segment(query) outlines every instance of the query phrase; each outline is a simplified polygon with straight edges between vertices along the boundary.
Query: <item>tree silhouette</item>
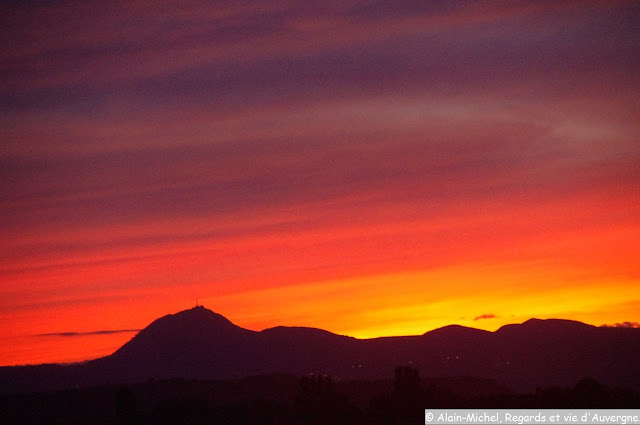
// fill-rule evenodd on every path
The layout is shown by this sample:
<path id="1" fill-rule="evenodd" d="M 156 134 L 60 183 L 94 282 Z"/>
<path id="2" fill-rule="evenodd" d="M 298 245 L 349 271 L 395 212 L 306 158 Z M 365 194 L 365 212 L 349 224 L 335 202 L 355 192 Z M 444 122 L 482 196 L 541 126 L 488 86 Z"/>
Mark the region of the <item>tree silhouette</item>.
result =
<path id="1" fill-rule="evenodd" d="M 372 421 L 383 424 L 400 424 L 423 423 L 424 410 L 425 406 L 425 396 L 418 370 L 410 366 L 402 366 L 395 367 L 393 393 L 374 397 L 371 401 L 369 409 L 369 416 Z"/>
<path id="2" fill-rule="evenodd" d="M 135 396 L 129 387 L 125 385 L 121 385 L 116 394 L 116 413 L 117 423 L 121 425 L 131 425 L 139 423 L 139 413 L 137 408 L 137 404 Z"/>
<path id="3" fill-rule="evenodd" d="M 301 378 L 298 392 L 295 398 L 294 405 L 296 423 L 307 424 L 324 424 L 328 423 L 337 424 L 351 424 L 360 422 L 361 418 L 361 412 L 345 398 L 337 393 L 335 383 L 332 377 L 327 375 L 312 375 Z"/>
<path id="4" fill-rule="evenodd" d="M 422 394 L 421 383 L 418 370 L 409 366 L 399 366 L 395 368 L 394 381 L 394 391 L 399 396 L 409 398 L 418 396 Z"/>

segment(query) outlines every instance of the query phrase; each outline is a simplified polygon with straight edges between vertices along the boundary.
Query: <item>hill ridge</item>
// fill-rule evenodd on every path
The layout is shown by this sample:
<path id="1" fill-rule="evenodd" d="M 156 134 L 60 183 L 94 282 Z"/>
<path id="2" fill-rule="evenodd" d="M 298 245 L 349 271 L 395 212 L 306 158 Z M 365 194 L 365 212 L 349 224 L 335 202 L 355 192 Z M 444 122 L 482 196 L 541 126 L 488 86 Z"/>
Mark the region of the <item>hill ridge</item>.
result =
<path id="1" fill-rule="evenodd" d="M 532 319 L 521 324 L 507 325 L 493 332 L 457 325 L 446 326 L 418 335 L 361 339 L 335 334 L 318 328 L 278 326 L 258 332 L 235 325 L 225 317 L 202 306 L 197 306 L 155 320 L 111 355 L 80 364 L 70 365 L 29 366 L 0 368 L 0 393 L 28 392 L 112 383 L 142 382 L 152 379 L 230 379 L 261 374 L 278 373 L 302 376 L 311 373 L 329 374 L 341 379 L 363 379 L 372 380 L 388 377 L 398 365 L 410 364 L 419 370 L 422 376 L 434 378 L 464 376 L 490 379 L 517 390 L 530 390 L 540 386 L 559 386 L 572 384 L 585 377 L 592 377 L 607 385 L 639 388 L 640 372 L 635 365 L 640 338 L 640 330 L 596 327 L 573 321 Z"/>

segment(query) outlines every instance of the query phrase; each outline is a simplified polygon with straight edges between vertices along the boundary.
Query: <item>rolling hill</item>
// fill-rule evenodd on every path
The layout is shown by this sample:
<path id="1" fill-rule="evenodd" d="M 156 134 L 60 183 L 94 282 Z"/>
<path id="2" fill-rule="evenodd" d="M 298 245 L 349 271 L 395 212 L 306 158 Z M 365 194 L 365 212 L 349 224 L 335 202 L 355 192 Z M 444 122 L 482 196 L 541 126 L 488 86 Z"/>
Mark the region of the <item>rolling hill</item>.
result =
<path id="1" fill-rule="evenodd" d="M 0 393 L 6 394 L 174 378 L 197 379 L 230 379 L 269 373 L 300 375 L 312 373 L 329 374 L 343 380 L 389 378 L 396 366 L 409 364 L 418 369 L 423 377 L 441 377 L 464 376 L 495 379 L 499 383 L 520 391 L 529 391 L 539 386 L 572 385 L 583 377 L 591 377 L 609 386 L 625 386 L 638 389 L 640 385 L 640 370 L 637 366 L 640 329 L 596 327 L 573 321 L 532 319 L 522 324 L 508 325 L 492 332 L 452 325 L 415 336 L 360 339 L 335 334 L 319 329 L 296 327 L 276 327 L 257 332 L 236 326 L 226 318 L 199 305 L 191 309 L 157 319 L 111 355 L 79 364 L 1 367 L 0 372 Z"/>

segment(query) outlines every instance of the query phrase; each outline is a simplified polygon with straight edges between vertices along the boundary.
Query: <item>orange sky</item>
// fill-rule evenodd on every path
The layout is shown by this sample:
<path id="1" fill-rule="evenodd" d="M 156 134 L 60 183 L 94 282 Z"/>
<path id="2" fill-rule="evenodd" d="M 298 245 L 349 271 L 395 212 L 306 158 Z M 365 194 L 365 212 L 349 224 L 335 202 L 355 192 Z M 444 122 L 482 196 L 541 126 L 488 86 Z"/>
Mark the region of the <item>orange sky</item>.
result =
<path id="1" fill-rule="evenodd" d="M 57 3 L 3 6 L 1 43 L 10 49 L 0 60 L 0 140 L 0 365 L 76 361 L 109 354 L 157 317 L 201 303 L 241 326 L 257 330 L 278 325 L 311 326 L 358 337 L 417 334 L 452 323 L 492 330 L 533 317 L 574 319 L 597 325 L 640 321 L 640 101 L 638 7 L 630 2 L 542 2 L 499 5 L 493 2 L 453 7 L 444 2 L 406 3 L 342 2 L 336 7 L 282 2 L 230 3 L 213 8 L 194 2 L 130 2 L 115 11 L 91 0 L 75 7 Z"/>

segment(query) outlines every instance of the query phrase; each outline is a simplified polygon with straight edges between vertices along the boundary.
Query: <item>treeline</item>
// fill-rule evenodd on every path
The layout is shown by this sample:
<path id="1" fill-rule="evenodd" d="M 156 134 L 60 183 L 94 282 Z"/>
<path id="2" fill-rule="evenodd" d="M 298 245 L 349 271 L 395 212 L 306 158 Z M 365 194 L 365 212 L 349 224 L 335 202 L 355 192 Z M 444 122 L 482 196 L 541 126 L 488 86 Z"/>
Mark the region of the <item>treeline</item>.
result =
<path id="1" fill-rule="evenodd" d="M 533 393 L 519 394 L 510 391 L 489 380 L 462 378 L 421 379 L 417 370 L 409 366 L 400 366 L 395 369 L 394 379 L 383 381 L 339 381 L 327 375 L 311 375 L 300 378 L 281 375 L 273 375 L 241 379 L 233 381 L 190 381 L 186 380 L 150 381 L 145 383 L 3 397 L 0 401 L 0 423 L 25 424 L 119 424 L 123 425 L 146 424 L 358 424 L 424 424 L 424 408 L 640 408 L 640 394 L 632 389 L 608 388 L 591 379 L 585 378 L 570 388 L 541 388 Z"/>

